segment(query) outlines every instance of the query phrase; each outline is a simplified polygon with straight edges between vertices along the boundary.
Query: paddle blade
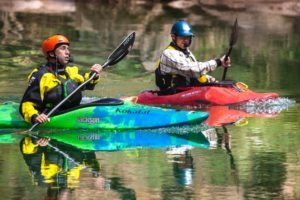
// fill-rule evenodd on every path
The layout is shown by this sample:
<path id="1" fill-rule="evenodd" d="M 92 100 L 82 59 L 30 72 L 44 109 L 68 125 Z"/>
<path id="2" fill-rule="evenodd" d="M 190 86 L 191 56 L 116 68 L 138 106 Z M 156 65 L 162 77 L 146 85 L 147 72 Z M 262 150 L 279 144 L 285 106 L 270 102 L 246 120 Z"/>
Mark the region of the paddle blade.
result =
<path id="1" fill-rule="evenodd" d="M 135 39 L 135 32 L 133 32 L 129 34 L 122 42 L 110 55 L 107 60 L 103 65 L 103 68 L 105 68 L 108 66 L 113 65 L 117 63 L 121 60 L 128 54 L 132 47 L 134 43 Z"/>
<path id="2" fill-rule="evenodd" d="M 231 34 L 230 39 L 229 46 L 231 46 L 235 45 L 236 42 L 238 37 L 238 24 L 237 17 L 234 24 L 235 25 L 233 25 Z"/>
<path id="3" fill-rule="evenodd" d="M 229 48 L 226 54 L 225 55 L 225 60 L 227 60 L 231 53 L 232 49 L 236 42 L 238 37 L 238 24 L 237 17 L 235 21 L 235 22 L 232 28 L 232 32 L 231 33 L 229 43 Z M 228 68 L 224 68 L 223 74 L 222 77 L 222 81 L 224 81 L 225 80 Z"/>

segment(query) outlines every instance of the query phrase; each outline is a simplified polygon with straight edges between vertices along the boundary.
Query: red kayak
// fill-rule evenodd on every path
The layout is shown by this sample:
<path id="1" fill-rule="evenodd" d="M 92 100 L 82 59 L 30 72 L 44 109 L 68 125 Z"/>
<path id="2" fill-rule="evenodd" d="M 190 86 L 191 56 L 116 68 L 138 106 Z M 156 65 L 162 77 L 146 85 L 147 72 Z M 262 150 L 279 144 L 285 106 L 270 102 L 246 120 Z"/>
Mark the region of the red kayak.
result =
<path id="1" fill-rule="evenodd" d="M 218 83 L 212 83 L 201 86 L 179 88 L 180 92 L 170 95 L 158 95 L 158 91 L 145 91 L 133 97 L 128 97 L 130 101 L 142 104 L 156 105 L 195 106 L 199 107 L 204 106 L 223 105 L 227 105 L 240 104 L 246 102 L 250 100 L 265 100 L 279 97 L 278 93 L 259 93 L 251 91 L 248 86 L 244 84 L 239 82 L 227 81 Z"/>

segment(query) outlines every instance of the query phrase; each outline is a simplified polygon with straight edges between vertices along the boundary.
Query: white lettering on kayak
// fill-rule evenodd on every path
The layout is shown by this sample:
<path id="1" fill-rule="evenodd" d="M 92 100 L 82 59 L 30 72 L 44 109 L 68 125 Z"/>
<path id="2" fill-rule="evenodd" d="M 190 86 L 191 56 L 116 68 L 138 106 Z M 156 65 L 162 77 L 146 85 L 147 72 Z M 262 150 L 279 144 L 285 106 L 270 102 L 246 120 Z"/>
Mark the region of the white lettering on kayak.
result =
<path id="1" fill-rule="evenodd" d="M 115 111 L 116 113 L 129 114 L 144 114 L 148 115 L 150 112 L 150 110 L 140 109 L 136 110 L 124 109 L 117 108 Z"/>
<path id="2" fill-rule="evenodd" d="M 86 117 L 79 117 L 81 118 L 77 118 L 77 122 L 81 123 L 94 124 L 99 123 L 100 122 L 100 118 L 96 118 Z"/>
<path id="3" fill-rule="evenodd" d="M 99 140 L 100 139 L 100 135 L 96 134 L 90 134 L 88 135 L 80 135 L 77 137 L 79 141 L 80 140 Z"/>
<path id="4" fill-rule="evenodd" d="M 181 95 L 181 97 L 187 97 L 195 95 L 201 92 L 199 91 L 194 91 L 192 92 L 191 92 Z"/>

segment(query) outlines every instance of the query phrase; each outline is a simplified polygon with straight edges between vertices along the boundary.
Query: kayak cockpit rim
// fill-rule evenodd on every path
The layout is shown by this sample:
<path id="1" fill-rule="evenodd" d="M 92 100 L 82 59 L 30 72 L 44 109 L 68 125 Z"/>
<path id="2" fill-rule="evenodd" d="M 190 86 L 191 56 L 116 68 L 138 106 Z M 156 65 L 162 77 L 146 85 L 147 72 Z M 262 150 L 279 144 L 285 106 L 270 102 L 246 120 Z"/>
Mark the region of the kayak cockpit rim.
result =
<path id="1" fill-rule="evenodd" d="M 53 115 L 53 116 L 58 115 L 69 112 L 75 110 L 87 107 L 100 106 L 114 106 L 123 105 L 124 103 L 124 101 L 120 99 L 115 98 L 105 97 L 106 98 L 101 98 L 91 102 L 87 103 L 79 104 L 81 105 L 72 108 L 59 111 L 54 114 Z"/>

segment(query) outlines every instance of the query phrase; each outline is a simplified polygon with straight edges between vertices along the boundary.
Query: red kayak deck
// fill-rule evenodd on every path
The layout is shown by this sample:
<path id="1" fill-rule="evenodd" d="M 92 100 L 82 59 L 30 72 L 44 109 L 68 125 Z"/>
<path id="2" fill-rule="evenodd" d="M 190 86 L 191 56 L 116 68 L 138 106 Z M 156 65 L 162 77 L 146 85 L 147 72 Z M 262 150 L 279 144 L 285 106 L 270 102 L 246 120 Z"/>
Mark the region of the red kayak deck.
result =
<path id="1" fill-rule="evenodd" d="M 192 87 L 180 88 L 181 92 L 175 94 L 169 95 L 158 95 L 158 91 L 145 91 L 133 97 L 130 97 L 132 102 L 135 102 L 140 104 L 163 105 L 191 106 L 204 106 L 223 105 L 227 105 L 238 104 L 252 100 L 263 100 L 280 97 L 277 93 L 260 93 L 252 91 L 245 87 L 237 87 L 235 84 L 231 86 L 208 85 L 206 86 Z"/>

